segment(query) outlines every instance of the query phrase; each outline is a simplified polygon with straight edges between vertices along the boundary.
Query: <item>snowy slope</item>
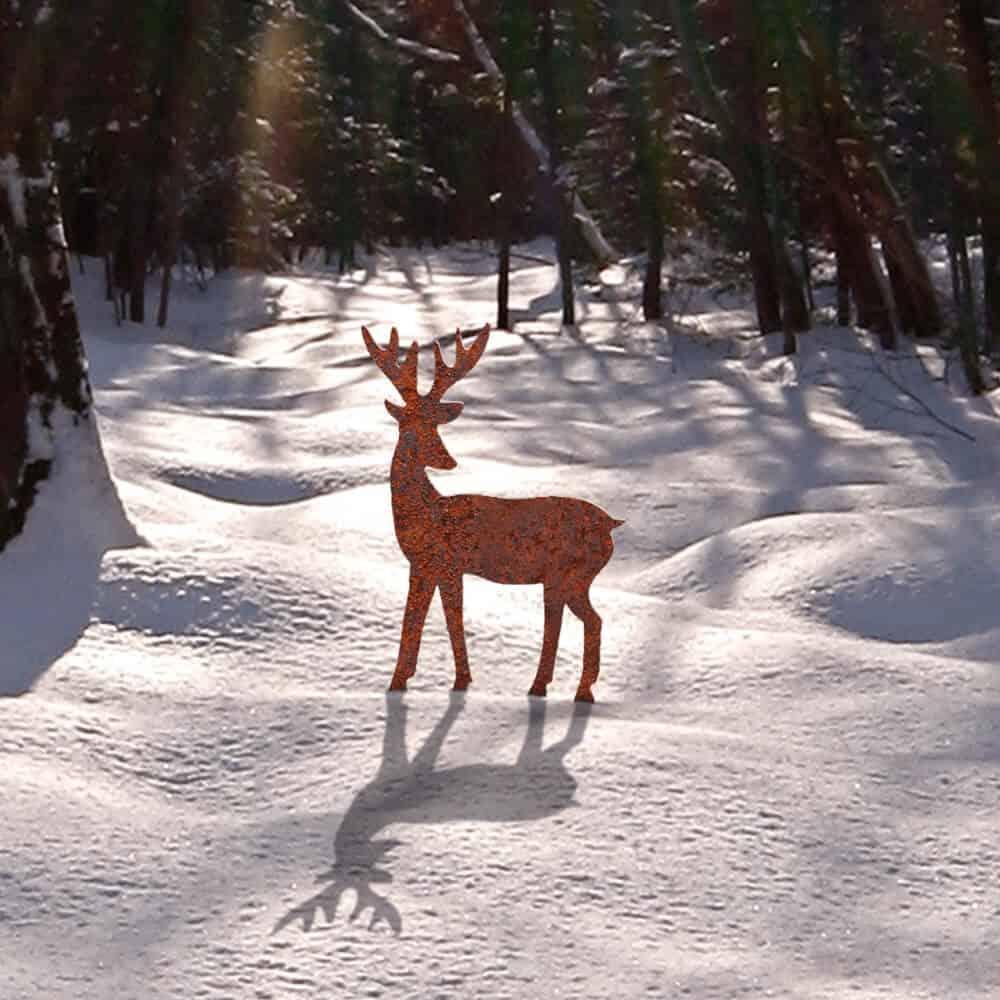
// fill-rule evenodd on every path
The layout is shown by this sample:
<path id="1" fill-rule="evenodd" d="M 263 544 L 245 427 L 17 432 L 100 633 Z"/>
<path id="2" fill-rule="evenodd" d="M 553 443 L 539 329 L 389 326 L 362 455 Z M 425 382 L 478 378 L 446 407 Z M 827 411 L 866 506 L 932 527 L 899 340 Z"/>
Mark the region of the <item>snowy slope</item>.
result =
<path id="1" fill-rule="evenodd" d="M 569 614 L 547 703 L 526 698 L 542 645 L 541 591 L 466 578 L 465 615 L 474 685 L 464 698 L 449 693 L 454 666 L 439 603 L 431 607 L 416 676 L 404 698 L 384 694 L 395 660 L 408 571 L 393 534 L 387 476 L 396 431 L 381 402 L 395 394 L 362 349 L 360 324 L 421 341 L 492 319 L 494 290 L 489 256 L 472 246 L 434 254 L 403 250 L 343 278 L 317 273 L 217 278 L 205 294 L 181 286 L 170 329 L 115 327 L 90 275 L 77 282 L 106 451 L 129 515 L 147 545 L 109 551 L 100 509 L 79 533 L 58 523 L 81 485 L 71 469 L 45 487 L 26 533 L 0 559 L 1 690 L 0 713 L 4 805 L 0 844 L 0 998 L 589 997 L 982 998 L 1000 996 L 1000 826 L 1000 544 L 997 528 L 1000 431 L 989 400 L 965 401 L 930 350 L 883 356 L 854 331 L 818 329 L 791 360 L 746 328 L 748 312 L 690 298 L 667 332 L 638 321 L 634 282 L 620 269 L 582 296 L 579 329 L 559 334 L 554 268 L 522 259 L 511 283 L 518 332 L 494 334 L 478 369 L 452 393 L 467 408 L 442 434 L 460 467 L 434 476 L 443 492 L 584 496 L 627 522 L 591 596 L 604 619 L 603 668 L 592 711 L 574 707 L 583 631 Z"/>

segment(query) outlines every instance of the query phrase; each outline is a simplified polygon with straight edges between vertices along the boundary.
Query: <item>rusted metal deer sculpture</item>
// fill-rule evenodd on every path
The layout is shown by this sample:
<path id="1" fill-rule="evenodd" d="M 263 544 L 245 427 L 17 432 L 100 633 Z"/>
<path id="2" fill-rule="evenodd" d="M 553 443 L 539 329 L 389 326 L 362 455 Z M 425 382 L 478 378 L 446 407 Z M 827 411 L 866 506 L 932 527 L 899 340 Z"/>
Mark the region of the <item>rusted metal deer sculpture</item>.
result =
<path id="1" fill-rule="evenodd" d="M 366 327 L 362 331 L 369 354 L 402 396 L 404 407 L 386 400 L 386 408 L 399 424 L 399 437 L 391 465 L 390 479 L 395 530 L 400 548 L 410 563 L 409 587 L 398 657 L 389 690 L 403 691 L 414 674 L 424 622 L 435 589 L 439 590 L 455 660 L 455 690 L 464 690 L 471 682 L 463 627 L 463 574 L 471 573 L 501 584 L 542 584 L 544 589 L 544 635 L 539 666 L 529 694 L 544 697 L 552 677 L 564 608 L 567 604 L 584 624 L 583 669 L 575 700 L 593 702 L 592 687 L 599 675 L 601 619 L 589 600 L 589 586 L 613 554 L 612 530 L 623 523 L 587 501 L 561 497 L 506 499 L 470 494 L 442 496 L 429 480 L 426 468 L 452 469 L 457 465 L 440 438 L 438 427 L 459 417 L 463 403 L 442 401 L 445 392 L 471 371 L 485 351 L 490 331 L 486 326 L 467 350 L 457 333 L 455 365 L 447 366 L 435 341 L 435 375 L 430 391 L 422 395 L 417 392 L 418 343 L 414 342 L 400 364 L 398 332 L 393 327 L 388 348 L 379 349 Z"/>

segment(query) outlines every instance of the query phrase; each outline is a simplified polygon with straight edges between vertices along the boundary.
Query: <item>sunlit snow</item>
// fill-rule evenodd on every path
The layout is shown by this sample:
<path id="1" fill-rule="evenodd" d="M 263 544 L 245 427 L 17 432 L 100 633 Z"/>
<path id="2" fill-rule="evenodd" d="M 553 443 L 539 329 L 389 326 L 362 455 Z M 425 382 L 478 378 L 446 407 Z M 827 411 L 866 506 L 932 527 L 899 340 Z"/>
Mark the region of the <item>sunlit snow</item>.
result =
<path id="1" fill-rule="evenodd" d="M 466 578 L 465 617 L 473 684 L 465 698 L 450 694 L 455 667 L 439 603 L 432 606 L 411 691 L 388 698 L 407 586 L 407 566 L 393 536 L 388 477 L 397 428 L 382 406 L 395 393 L 365 354 L 359 328 L 423 343 L 494 320 L 494 257 L 480 246 L 383 254 L 343 277 L 314 268 L 269 277 L 240 273 L 214 278 L 204 293 L 180 281 L 168 330 L 115 323 L 97 261 L 74 273 L 106 455 L 138 539 L 88 471 L 67 461 L 41 491 L 25 532 L 0 558 L 1 691 L 0 748 L 4 798 L 0 843 L 0 994 L 4 999 L 321 997 L 990 998 L 1000 984 L 1000 533 L 1000 431 L 991 396 L 969 401 L 954 361 L 910 344 L 890 356 L 857 331 L 819 327 L 786 359 L 776 339 L 756 337 L 745 297 L 669 282 L 673 317 L 663 326 L 642 323 L 636 269 L 623 265 L 580 291 L 576 327 L 559 331 L 557 274 L 546 242 L 516 248 L 511 286 L 516 333 L 495 332 L 478 368 L 452 392 L 466 410 L 441 433 L 459 468 L 432 475 L 441 492 L 582 496 L 626 521 L 591 597 L 604 619 L 602 672 L 589 713 L 572 704 L 582 662 L 582 626 L 568 613 L 547 703 L 526 697 L 542 647 L 542 592 Z M 421 382 L 429 385 L 432 355 L 422 352 Z"/>

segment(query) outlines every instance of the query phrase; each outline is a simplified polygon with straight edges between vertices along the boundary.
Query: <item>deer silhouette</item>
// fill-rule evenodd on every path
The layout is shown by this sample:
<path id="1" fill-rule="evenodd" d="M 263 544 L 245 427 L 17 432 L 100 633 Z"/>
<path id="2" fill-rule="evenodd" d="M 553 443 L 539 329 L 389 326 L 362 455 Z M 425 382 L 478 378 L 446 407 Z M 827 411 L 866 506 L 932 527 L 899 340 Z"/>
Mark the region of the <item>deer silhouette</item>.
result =
<path id="1" fill-rule="evenodd" d="M 464 694 L 453 692 L 447 709 L 411 761 L 406 752 L 406 706 L 397 694 L 388 693 L 382 759 L 376 777 L 354 797 L 334 837 L 334 864 L 315 881 L 329 883 L 317 893 L 288 911 L 274 926 L 275 933 L 300 920 L 305 931 L 311 930 L 321 910 L 327 923 L 332 923 L 344 893 L 352 889 L 357 899 L 348 920 L 353 921 L 366 910 L 371 910 L 370 929 L 382 921 L 398 934 L 402 928 L 402 917 L 396 906 L 372 886 L 392 882 L 392 875 L 380 866 L 401 840 L 375 837 L 388 827 L 407 823 L 480 822 L 511 822 L 544 818 L 574 805 L 576 782 L 564 765 L 568 752 L 583 740 L 590 712 L 590 705 L 576 705 L 564 738 L 543 749 L 546 703 L 533 700 L 523 745 L 514 764 L 474 764 L 436 770 L 435 765 L 447 735 L 464 707 Z"/>
<path id="2" fill-rule="evenodd" d="M 593 702 L 592 687 L 599 675 L 602 620 L 590 602 L 589 587 L 614 552 L 611 531 L 623 523 L 587 501 L 562 497 L 507 499 L 471 494 L 442 496 L 430 481 L 426 468 L 450 470 L 457 465 L 440 438 L 438 427 L 459 417 L 463 403 L 442 401 L 443 394 L 473 369 L 486 348 L 490 330 L 487 325 L 466 350 L 460 330 L 456 335 L 456 358 L 454 366 L 445 365 L 438 342 L 434 342 L 435 374 L 430 391 L 421 396 L 417 387 L 418 344 L 415 340 L 400 364 L 398 331 L 393 327 L 388 347 L 380 350 L 366 327 L 361 330 L 369 354 L 404 399 L 404 407 L 386 400 L 384 405 L 399 424 L 399 438 L 392 461 L 390 479 L 395 532 L 401 550 L 410 563 L 409 588 L 396 667 L 389 690 L 404 691 L 415 671 L 423 627 L 435 589 L 439 590 L 456 666 L 454 690 L 465 690 L 471 682 L 463 625 L 463 575 L 468 572 L 502 584 L 542 584 L 544 589 L 544 634 L 539 667 L 528 694 L 544 697 L 552 677 L 564 609 L 567 604 L 584 624 L 583 668 L 575 700 Z"/>

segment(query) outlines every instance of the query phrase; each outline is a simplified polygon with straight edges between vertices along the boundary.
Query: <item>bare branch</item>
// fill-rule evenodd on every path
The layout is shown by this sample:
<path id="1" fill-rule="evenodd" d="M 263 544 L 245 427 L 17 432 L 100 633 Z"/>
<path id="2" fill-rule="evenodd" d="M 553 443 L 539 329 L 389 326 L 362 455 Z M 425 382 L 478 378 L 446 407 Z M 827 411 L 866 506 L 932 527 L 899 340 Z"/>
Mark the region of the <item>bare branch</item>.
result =
<path id="1" fill-rule="evenodd" d="M 453 8 L 461 23 L 470 46 L 484 70 L 500 89 L 506 86 L 505 78 L 462 0 L 453 0 Z M 617 260 L 619 256 L 604 236 L 596 222 L 578 195 L 573 191 L 572 204 L 574 217 L 580 226 L 583 237 L 597 258 L 604 264 Z M 522 138 L 533 154 L 540 168 L 547 173 L 550 169 L 550 152 L 517 103 L 512 101 L 511 112 L 514 123 Z"/>
<path id="2" fill-rule="evenodd" d="M 344 0 L 345 8 L 353 18 L 380 41 L 405 53 L 425 60 L 440 63 L 461 63 L 461 57 L 456 53 L 429 46 L 390 34 L 373 19 L 348 0 Z"/>

